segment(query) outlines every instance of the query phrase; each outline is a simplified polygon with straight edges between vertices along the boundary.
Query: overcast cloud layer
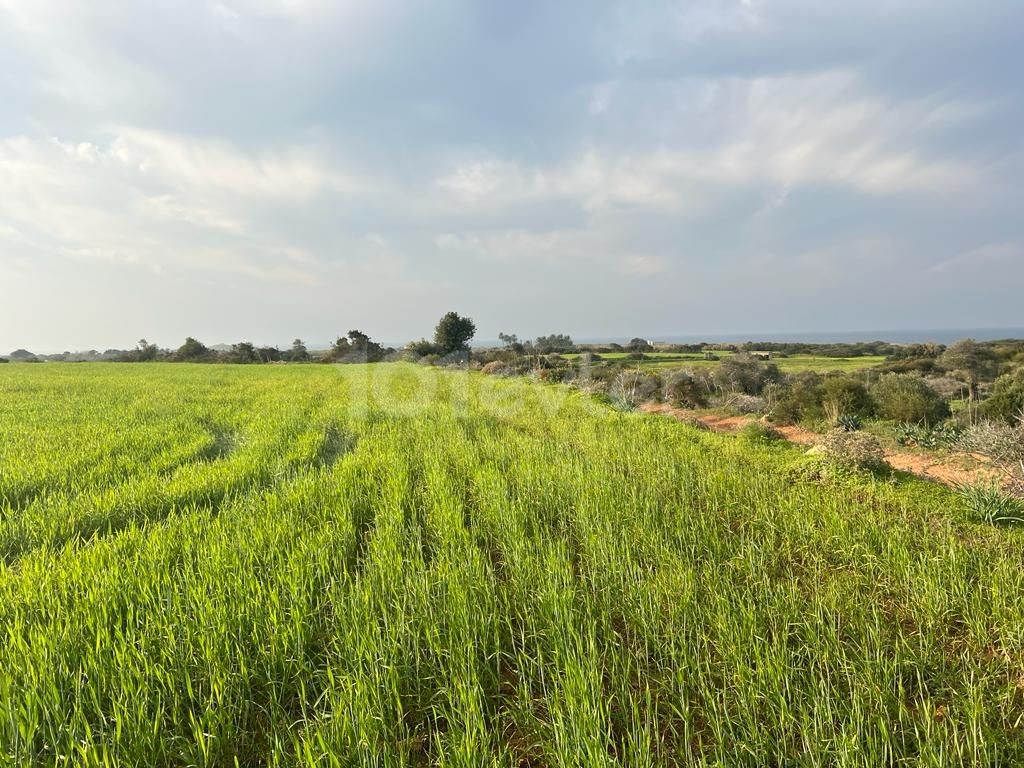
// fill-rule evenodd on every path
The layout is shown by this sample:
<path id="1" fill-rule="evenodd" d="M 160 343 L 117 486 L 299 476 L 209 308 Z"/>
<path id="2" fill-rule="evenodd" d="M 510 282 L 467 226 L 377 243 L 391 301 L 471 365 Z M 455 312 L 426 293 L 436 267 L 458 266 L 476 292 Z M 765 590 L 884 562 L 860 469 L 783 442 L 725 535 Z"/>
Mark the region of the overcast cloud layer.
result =
<path id="1" fill-rule="evenodd" d="M 244 0 L 151 2 L 0 0 L 0 352 L 20 345 L 42 351 L 130 346 L 140 337 L 175 347 L 188 333 L 208 341 L 325 341 L 355 326 L 391 342 L 429 334 L 438 316 L 452 308 L 477 318 L 481 336 L 566 332 L 588 337 L 735 332 L 1024 325 L 1024 45 L 1024 5 L 1017 0 L 869 0 L 844 4 L 805 0 L 611 3 L 547 2 Z"/>

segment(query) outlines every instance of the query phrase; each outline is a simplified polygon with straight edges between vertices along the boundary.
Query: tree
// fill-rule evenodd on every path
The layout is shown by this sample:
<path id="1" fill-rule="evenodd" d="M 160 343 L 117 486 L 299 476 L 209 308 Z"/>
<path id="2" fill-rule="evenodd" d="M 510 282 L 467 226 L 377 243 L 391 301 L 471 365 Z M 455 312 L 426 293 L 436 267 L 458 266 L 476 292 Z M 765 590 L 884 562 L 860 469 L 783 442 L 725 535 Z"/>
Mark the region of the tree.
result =
<path id="1" fill-rule="evenodd" d="M 135 357 L 136 361 L 145 362 L 156 360 L 159 350 L 156 344 L 150 344 L 147 340 L 143 338 L 138 343 Z"/>
<path id="2" fill-rule="evenodd" d="M 296 338 L 293 342 L 288 358 L 292 362 L 304 362 L 309 360 L 310 356 L 307 347 L 301 339 Z"/>
<path id="3" fill-rule="evenodd" d="M 499 339 L 506 348 L 517 354 L 522 354 L 525 350 L 525 345 L 521 342 L 516 334 L 506 334 L 501 331 L 498 335 Z"/>
<path id="4" fill-rule="evenodd" d="M 351 351 L 351 345 L 347 337 L 338 337 L 325 355 L 325 359 L 335 362 L 339 362 L 345 358 Z"/>
<path id="5" fill-rule="evenodd" d="M 969 394 L 969 400 L 975 403 L 978 399 L 978 384 L 981 379 L 994 377 L 998 370 L 998 359 L 992 350 L 979 344 L 972 339 L 968 338 L 951 345 L 939 358 L 940 365 L 948 371 L 959 372 L 967 379 Z"/>
<path id="6" fill-rule="evenodd" d="M 472 319 L 460 316 L 455 312 L 448 312 L 439 322 L 435 329 L 434 342 L 437 353 L 443 356 L 453 353 L 468 350 L 470 342 L 475 335 L 476 327 Z"/>
<path id="7" fill-rule="evenodd" d="M 575 345 L 571 337 L 565 334 L 550 334 L 552 335 L 538 337 L 534 344 L 536 352 L 540 354 L 547 354 L 553 352 L 571 352 L 575 351 Z"/>
<path id="8" fill-rule="evenodd" d="M 256 350 L 253 344 L 249 342 L 241 342 L 233 345 L 229 356 L 230 362 L 245 364 L 260 362 Z"/>
<path id="9" fill-rule="evenodd" d="M 641 352 L 650 351 L 652 348 L 651 344 L 646 340 L 640 337 L 636 337 L 631 340 L 627 346 L 628 351 Z"/>
<path id="10" fill-rule="evenodd" d="M 352 362 L 375 362 L 381 360 L 384 355 L 384 350 L 381 345 L 371 340 L 369 336 L 358 330 L 350 330 L 346 339 L 340 338 L 336 341 L 329 356 L 333 360 L 337 362 L 347 361 Z"/>
<path id="11" fill-rule="evenodd" d="M 268 362 L 278 362 L 282 360 L 282 353 L 277 347 L 271 346 L 266 346 L 256 349 L 256 355 L 259 362 L 267 363 Z"/>
<path id="12" fill-rule="evenodd" d="M 187 337 L 184 343 L 178 348 L 174 354 L 174 359 L 178 361 L 194 361 L 206 359 L 210 356 L 211 350 L 199 341 L 192 337 Z"/>

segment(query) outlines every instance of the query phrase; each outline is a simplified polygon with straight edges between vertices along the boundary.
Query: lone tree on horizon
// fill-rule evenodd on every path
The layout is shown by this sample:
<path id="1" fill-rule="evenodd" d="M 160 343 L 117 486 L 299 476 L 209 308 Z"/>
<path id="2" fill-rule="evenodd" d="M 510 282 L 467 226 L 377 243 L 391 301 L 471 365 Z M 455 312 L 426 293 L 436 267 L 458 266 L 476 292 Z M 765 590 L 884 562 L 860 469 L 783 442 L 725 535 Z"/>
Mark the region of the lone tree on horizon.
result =
<path id="1" fill-rule="evenodd" d="M 471 341 L 475 335 L 476 327 L 474 321 L 467 317 L 462 317 L 453 311 L 447 313 L 439 322 L 435 330 L 434 343 L 438 353 L 442 356 L 456 352 L 468 350 Z"/>

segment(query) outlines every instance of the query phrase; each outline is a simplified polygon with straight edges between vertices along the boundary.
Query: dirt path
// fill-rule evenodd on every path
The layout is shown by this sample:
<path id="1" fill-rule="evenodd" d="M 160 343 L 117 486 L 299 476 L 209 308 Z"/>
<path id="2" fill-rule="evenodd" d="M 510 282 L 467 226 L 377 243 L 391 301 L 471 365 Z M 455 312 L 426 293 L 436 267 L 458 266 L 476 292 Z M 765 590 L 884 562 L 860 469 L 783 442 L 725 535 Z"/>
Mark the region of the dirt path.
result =
<path id="1" fill-rule="evenodd" d="M 885 454 L 886 461 L 895 469 L 952 487 L 983 481 L 998 481 L 998 475 L 990 468 L 980 465 L 979 458 L 962 454 L 942 455 L 886 449 Z M 718 433 L 733 434 L 739 431 L 747 424 L 756 420 L 750 416 L 726 416 L 688 409 L 674 408 L 666 404 L 649 403 L 640 407 L 642 411 L 670 416 L 682 421 L 697 422 Z M 779 426 L 774 428 L 789 441 L 797 444 L 812 446 L 820 442 L 820 435 L 798 426 Z"/>

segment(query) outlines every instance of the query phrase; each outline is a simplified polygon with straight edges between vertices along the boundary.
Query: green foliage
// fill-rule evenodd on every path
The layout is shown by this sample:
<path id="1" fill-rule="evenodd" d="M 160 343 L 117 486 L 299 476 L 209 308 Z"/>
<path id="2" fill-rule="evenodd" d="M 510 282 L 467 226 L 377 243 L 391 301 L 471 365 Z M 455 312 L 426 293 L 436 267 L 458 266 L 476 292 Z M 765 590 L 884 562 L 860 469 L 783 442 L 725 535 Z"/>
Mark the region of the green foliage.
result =
<path id="1" fill-rule="evenodd" d="M 769 382 L 778 382 L 781 377 L 777 365 L 766 363 L 747 354 L 738 354 L 726 358 L 719 362 L 713 374 L 716 385 L 724 391 L 758 396 Z"/>
<path id="2" fill-rule="evenodd" d="M 1017 660 L 1024 657 L 1024 601 L 1019 532 L 995 527 L 965 531 L 950 511 L 962 504 L 948 489 L 911 480 L 890 484 L 808 456 L 789 474 L 791 452 L 696 430 L 661 417 L 618 413 L 571 389 L 405 364 L 358 366 L 143 366 L 54 364 L 0 368 L 0 764 L 14 766 L 444 766 L 1021 765 Z M 792 482 L 799 473 L 843 482 Z"/>
<path id="3" fill-rule="evenodd" d="M 575 344 L 570 336 L 563 334 L 550 334 L 552 335 L 538 337 L 534 342 L 533 346 L 535 352 L 542 354 L 547 354 L 553 352 L 572 352 L 576 349 Z"/>
<path id="4" fill-rule="evenodd" d="M 835 425 L 839 428 L 847 432 L 858 431 L 863 428 L 863 422 L 860 416 L 855 413 L 845 413 L 836 418 Z"/>
<path id="5" fill-rule="evenodd" d="M 288 354 L 289 361 L 294 362 L 305 362 L 309 360 L 310 356 L 307 348 L 304 342 L 297 337 L 293 342 L 290 350 Z"/>
<path id="6" fill-rule="evenodd" d="M 439 322 L 435 330 L 434 341 L 434 352 L 442 356 L 449 355 L 453 353 L 467 351 L 476 331 L 476 326 L 472 319 L 460 316 L 455 312 L 448 312 Z"/>
<path id="7" fill-rule="evenodd" d="M 978 343 L 972 339 L 968 338 L 958 342 L 949 347 L 939 358 L 939 364 L 943 369 L 955 373 L 960 373 L 968 383 L 971 400 L 978 400 L 978 383 L 983 379 L 990 379 L 995 376 L 998 369 L 998 357 L 990 347 Z"/>
<path id="8" fill-rule="evenodd" d="M 740 438 L 748 442 L 757 443 L 770 443 L 784 440 L 784 436 L 776 429 L 761 421 L 751 421 L 742 428 L 739 433 Z"/>
<path id="9" fill-rule="evenodd" d="M 216 356 L 214 352 L 201 342 L 192 337 L 187 337 L 185 341 L 176 351 L 173 356 L 173 360 L 184 362 L 195 362 L 204 361 Z"/>
<path id="10" fill-rule="evenodd" d="M 821 402 L 821 383 L 823 379 L 819 374 L 811 372 L 804 372 L 787 376 L 781 392 L 777 393 L 777 401 L 772 410 L 771 419 L 780 424 L 794 424 L 806 419 L 818 419 L 823 417 Z"/>
<path id="11" fill-rule="evenodd" d="M 841 425 L 841 421 L 844 417 L 850 420 L 859 420 L 870 417 L 874 410 L 874 404 L 865 386 L 861 381 L 841 376 L 831 376 L 825 378 L 820 385 L 818 394 L 821 404 L 821 409 L 826 419 L 835 425 Z"/>
<path id="12" fill-rule="evenodd" d="M 411 342 L 406 346 L 406 350 L 416 357 L 422 357 L 432 355 L 438 356 L 438 347 L 432 342 L 425 339 Z"/>
<path id="13" fill-rule="evenodd" d="M 241 342 L 232 345 L 228 358 L 229 362 L 240 364 L 248 364 L 260 362 L 260 359 L 253 344 L 249 342 Z"/>
<path id="14" fill-rule="evenodd" d="M 1024 523 L 1024 502 L 1006 493 L 998 484 L 989 483 L 961 486 L 960 492 L 972 518 L 976 521 L 991 524 L 1017 524 Z"/>
<path id="15" fill-rule="evenodd" d="M 901 423 L 894 426 L 894 432 L 897 440 L 901 445 L 914 446 L 931 450 L 951 447 L 959 442 L 963 429 L 956 424 L 948 423 L 937 424 L 933 426 L 926 423 L 917 424 Z"/>
<path id="16" fill-rule="evenodd" d="M 1007 424 L 1014 424 L 1024 412 L 1024 368 L 1020 368 L 1013 373 L 999 377 L 995 382 L 991 395 L 981 403 L 979 409 L 982 416 L 990 420 L 997 421 Z"/>
<path id="17" fill-rule="evenodd" d="M 339 363 L 357 363 L 376 362 L 382 360 L 385 355 L 385 351 L 381 345 L 375 342 L 366 334 L 358 330 L 350 330 L 346 337 L 339 337 L 325 356 L 325 361 Z"/>
<path id="18" fill-rule="evenodd" d="M 880 417 L 898 422 L 935 424 L 950 415 L 948 404 L 920 377 L 912 374 L 903 374 L 892 373 L 882 375 L 876 384 L 871 388 L 870 393 Z"/>

